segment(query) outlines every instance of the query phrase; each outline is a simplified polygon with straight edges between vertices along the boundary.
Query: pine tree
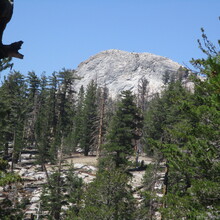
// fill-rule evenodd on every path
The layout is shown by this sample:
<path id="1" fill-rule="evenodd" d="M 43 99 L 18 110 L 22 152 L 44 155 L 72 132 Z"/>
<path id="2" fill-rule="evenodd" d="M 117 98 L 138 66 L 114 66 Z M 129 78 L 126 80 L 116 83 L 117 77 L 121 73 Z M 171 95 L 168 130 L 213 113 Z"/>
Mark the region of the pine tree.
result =
<path id="1" fill-rule="evenodd" d="M 72 134 L 73 136 L 74 148 L 77 149 L 80 143 L 80 141 L 83 136 L 83 117 L 84 105 L 85 93 L 84 88 L 82 85 L 78 94 L 77 104 L 76 105 L 76 113 L 74 117 L 74 130 Z"/>
<path id="2" fill-rule="evenodd" d="M 121 165 L 125 165 L 128 163 L 128 159 L 133 153 L 134 155 L 135 140 L 141 139 L 138 131 L 136 130 L 142 128 L 142 118 L 136 105 L 134 101 L 134 97 L 130 91 L 123 91 L 122 94 L 122 99 L 118 104 L 118 108 L 114 116 L 113 116 L 109 131 L 107 137 L 107 142 L 104 146 L 105 149 L 112 158 L 116 165 L 116 167 L 120 167 Z"/>
<path id="3" fill-rule="evenodd" d="M 49 145 L 50 145 L 49 149 L 50 161 L 54 163 L 57 157 L 57 147 L 56 138 L 58 123 L 58 105 L 57 94 L 59 86 L 59 82 L 57 77 L 57 73 L 55 72 L 49 77 L 48 84 L 48 93 L 49 93 L 47 102 L 48 110 L 48 125 L 50 133 L 49 136 Z"/>
<path id="4" fill-rule="evenodd" d="M 61 216 L 64 215 L 62 208 L 63 206 L 67 206 L 69 208 L 68 215 L 74 215 L 78 214 L 81 205 L 82 189 L 83 184 L 82 179 L 77 176 L 74 172 L 74 167 L 70 167 L 70 168 L 66 176 L 64 177 L 59 170 L 55 172 L 50 176 L 50 180 L 49 183 L 44 186 L 43 192 L 41 197 L 42 207 L 42 211 L 49 211 L 48 219 L 53 219 L 57 220 L 61 219 Z"/>
<path id="5" fill-rule="evenodd" d="M 97 90 L 97 86 L 95 82 L 93 81 L 91 81 L 87 88 L 86 92 L 85 97 L 83 112 L 82 132 L 82 135 L 80 139 L 80 147 L 83 149 L 85 157 L 86 155 L 87 157 L 94 143 L 94 137 L 97 136 L 96 122 L 97 120 L 97 96 L 96 98 Z"/>
<path id="6" fill-rule="evenodd" d="M 0 96 L 2 105 L 0 108 L 4 108 L 0 111 L 2 111 L 4 116 L 1 120 L 2 126 L 1 139 L 3 143 L 4 147 L 5 155 L 7 158 L 8 147 L 11 142 L 13 146 L 13 162 L 17 162 L 18 160 L 19 153 L 24 146 L 24 136 L 23 138 L 24 125 L 26 109 L 26 91 L 27 87 L 23 75 L 18 72 L 13 72 L 6 78 L 3 84 L 0 89 Z"/>
<path id="7" fill-rule="evenodd" d="M 25 126 L 26 126 L 25 130 L 26 140 L 28 142 L 29 146 L 36 147 L 35 125 L 36 123 L 39 107 L 38 99 L 39 93 L 40 80 L 36 74 L 35 72 L 30 72 L 28 73 L 27 82 L 28 86 L 27 91 L 28 95 L 27 100 L 28 98 L 27 104 L 27 108 L 28 106 L 26 121 Z"/>
<path id="8" fill-rule="evenodd" d="M 74 110 L 75 105 L 74 96 L 75 90 L 74 92 L 73 85 L 74 81 L 76 78 L 74 74 L 74 71 L 68 70 L 63 69 L 63 71 L 60 71 L 57 76 L 60 84 L 59 89 L 57 94 L 58 108 L 58 112 L 59 128 L 62 132 L 64 136 L 68 136 L 67 135 L 71 130 L 73 126 L 73 119 L 75 112 L 75 108 Z"/>
<path id="9" fill-rule="evenodd" d="M 98 88 L 98 95 L 97 93 L 98 101 L 98 127 L 97 125 L 98 130 L 97 134 L 96 141 L 95 140 L 97 146 L 96 150 L 96 154 L 97 158 L 100 156 L 101 152 L 101 146 L 103 145 L 106 132 L 107 123 L 106 110 L 108 102 L 108 91 L 107 87 L 103 87 L 105 88 Z"/>
<path id="10" fill-rule="evenodd" d="M 40 82 L 39 90 L 38 103 L 38 113 L 36 118 L 35 129 L 36 143 L 38 151 L 38 163 L 44 166 L 45 163 L 49 160 L 50 160 L 50 153 L 49 155 L 51 144 L 51 134 L 50 129 L 51 131 L 50 123 L 49 106 L 48 99 L 49 95 L 48 80 L 46 76 L 42 75 Z"/>
<path id="11" fill-rule="evenodd" d="M 74 100 L 73 95 L 75 92 L 73 89 L 73 83 L 76 78 L 74 74 L 74 71 L 66 70 L 64 69 L 63 71 L 59 72 L 57 76 L 54 75 L 53 82 L 54 83 L 59 83 L 57 88 L 56 86 L 51 90 L 55 92 L 56 93 L 52 93 L 51 101 L 53 102 L 53 108 L 51 109 L 53 113 L 53 121 L 54 125 L 53 134 L 53 141 L 51 149 L 51 154 L 55 161 L 56 159 L 59 147 L 61 144 L 61 140 L 62 138 L 67 139 L 70 133 L 72 133 L 73 129 L 73 120 L 75 113 L 75 104 Z"/>
<path id="12" fill-rule="evenodd" d="M 13 58 L 4 58 L 6 59 L 1 59 L 0 62 L 0 72 L 2 72 L 4 70 L 9 69 L 7 68 L 12 68 L 13 67 L 13 63 L 10 63 L 12 59 Z"/>
<path id="13" fill-rule="evenodd" d="M 138 105 L 141 110 L 141 113 L 145 112 L 147 108 L 147 104 L 149 97 L 149 81 L 144 77 L 140 79 L 138 83 Z"/>
<path id="14" fill-rule="evenodd" d="M 95 180 L 89 185 L 85 194 L 85 207 L 81 209 L 79 215 L 79 219 L 89 219 L 93 220 L 112 219 L 124 219 L 130 220 L 135 219 L 135 206 L 134 199 L 132 195 L 130 186 L 128 184 L 129 178 L 127 174 L 123 171 L 119 169 L 113 169 L 114 165 L 112 164 L 111 168 L 102 171 L 98 173 Z"/>

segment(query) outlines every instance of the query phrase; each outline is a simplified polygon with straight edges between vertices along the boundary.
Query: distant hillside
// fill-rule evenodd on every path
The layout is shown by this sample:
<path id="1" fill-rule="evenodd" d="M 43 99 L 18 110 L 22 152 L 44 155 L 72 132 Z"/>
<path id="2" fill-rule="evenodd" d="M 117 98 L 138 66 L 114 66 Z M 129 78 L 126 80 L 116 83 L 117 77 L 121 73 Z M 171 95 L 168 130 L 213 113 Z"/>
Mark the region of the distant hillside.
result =
<path id="1" fill-rule="evenodd" d="M 80 81 L 76 82 L 75 88 L 78 90 L 82 84 L 85 88 L 91 80 L 96 80 L 99 86 L 103 86 L 105 85 L 109 88 L 110 94 L 114 99 L 122 90 L 132 90 L 136 93 L 139 80 L 144 77 L 149 81 L 149 85 L 150 93 L 158 92 L 162 89 L 163 83 L 162 79 L 164 74 L 172 75 L 176 74 L 177 70 L 181 67 L 181 65 L 167 58 L 160 56 L 148 53 L 139 53 L 127 52 L 113 49 L 111 50 L 103 51 L 91 57 L 87 60 L 81 63 L 76 70 L 76 74 L 82 78 Z"/>

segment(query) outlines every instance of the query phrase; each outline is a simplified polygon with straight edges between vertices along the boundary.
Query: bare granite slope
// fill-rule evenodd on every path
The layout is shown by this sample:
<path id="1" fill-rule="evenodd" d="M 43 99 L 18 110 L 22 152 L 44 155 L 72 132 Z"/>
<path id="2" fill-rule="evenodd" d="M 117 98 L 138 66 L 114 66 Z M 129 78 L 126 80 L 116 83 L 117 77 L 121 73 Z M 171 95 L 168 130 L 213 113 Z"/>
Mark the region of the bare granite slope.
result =
<path id="1" fill-rule="evenodd" d="M 135 92 L 137 91 L 138 82 L 141 78 L 145 77 L 149 81 L 149 85 L 150 93 L 152 93 L 160 91 L 163 84 L 162 78 L 165 73 L 174 74 L 180 68 L 180 64 L 177 63 L 167 58 L 160 56 L 148 53 L 137 53 L 121 51 L 121 50 L 113 49 L 101 52 L 91 57 L 85 61 L 80 64 L 76 70 L 76 74 L 82 78 L 81 80 L 76 82 L 75 87 L 78 91 L 82 84 L 85 88 L 91 80 L 96 80 L 99 86 L 103 86 L 105 85 L 109 88 L 110 94 L 114 99 L 122 90 L 131 90 Z"/>

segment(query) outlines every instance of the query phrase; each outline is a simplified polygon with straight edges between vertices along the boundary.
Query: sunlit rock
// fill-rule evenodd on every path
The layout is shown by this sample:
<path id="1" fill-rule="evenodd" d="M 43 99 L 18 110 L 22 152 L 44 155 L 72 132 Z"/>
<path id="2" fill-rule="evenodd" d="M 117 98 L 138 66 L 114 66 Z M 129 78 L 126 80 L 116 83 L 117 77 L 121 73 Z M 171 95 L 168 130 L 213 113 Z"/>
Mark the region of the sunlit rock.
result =
<path id="1" fill-rule="evenodd" d="M 170 76 L 175 75 L 177 71 L 181 66 L 181 65 L 167 58 L 160 56 L 148 53 L 139 53 L 127 52 L 113 49 L 98 53 L 80 64 L 76 70 L 76 74 L 82 79 L 76 82 L 74 88 L 78 91 L 82 84 L 86 88 L 91 80 L 95 80 L 100 87 L 107 86 L 109 90 L 111 98 L 115 98 L 122 90 L 131 90 L 135 93 L 137 93 L 138 85 L 139 81 L 143 77 L 149 81 L 149 93 L 160 92 L 163 86 L 163 77 L 166 73 Z"/>

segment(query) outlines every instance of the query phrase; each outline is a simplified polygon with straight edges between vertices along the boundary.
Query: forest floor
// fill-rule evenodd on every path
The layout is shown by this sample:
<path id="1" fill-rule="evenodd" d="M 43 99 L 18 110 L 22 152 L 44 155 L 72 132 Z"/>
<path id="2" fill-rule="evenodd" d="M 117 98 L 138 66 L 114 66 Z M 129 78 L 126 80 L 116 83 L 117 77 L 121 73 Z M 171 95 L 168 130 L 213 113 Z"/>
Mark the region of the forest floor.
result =
<path id="1" fill-rule="evenodd" d="M 74 154 L 70 155 L 72 156 L 65 157 L 64 161 L 65 161 L 70 164 L 73 163 L 73 164 L 78 163 L 90 166 L 95 166 L 96 168 L 98 161 L 96 156 L 85 156 L 82 154 L 76 153 Z"/>

